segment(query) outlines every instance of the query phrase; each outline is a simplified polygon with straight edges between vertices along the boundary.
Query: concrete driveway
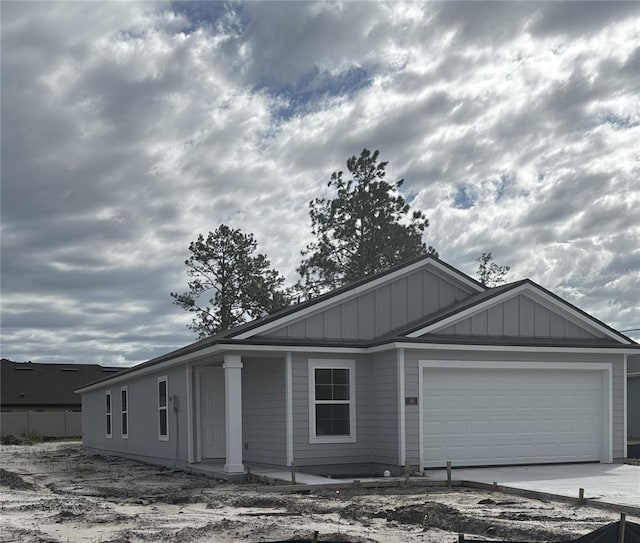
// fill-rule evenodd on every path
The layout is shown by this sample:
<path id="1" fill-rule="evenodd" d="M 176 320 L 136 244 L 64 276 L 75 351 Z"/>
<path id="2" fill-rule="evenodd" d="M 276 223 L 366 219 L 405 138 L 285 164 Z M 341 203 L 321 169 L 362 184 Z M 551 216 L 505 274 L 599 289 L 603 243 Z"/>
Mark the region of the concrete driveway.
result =
<path id="1" fill-rule="evenodd" d="M 621 464 L 564 464 L 562 465 L 546 465 L 502 467 L 468 468 L 452 469 L 453 480 L 466 480 L 491 484 L 495 482 L 500 485 L 578 498 L 579 489 L 583 487 L 586 499 L 595 499 L 611 503 L 640 507 L 640 466 Z M 446 470 L 428 470 L 424 472 L 428 479 L 437 480 L 446 479 Z"/>

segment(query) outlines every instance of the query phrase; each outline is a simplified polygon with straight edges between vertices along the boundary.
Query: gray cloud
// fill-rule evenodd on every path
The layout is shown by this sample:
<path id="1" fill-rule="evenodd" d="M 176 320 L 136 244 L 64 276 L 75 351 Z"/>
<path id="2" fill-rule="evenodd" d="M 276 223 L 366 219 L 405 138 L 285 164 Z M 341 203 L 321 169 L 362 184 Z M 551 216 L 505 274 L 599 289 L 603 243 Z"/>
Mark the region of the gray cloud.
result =
<path id="1" fill-rule="evenodd" d="M 579 1 L 575 2 L 549 2 L 539 14 L 529 29 L 536 35 L 563 35 L 574 37 L 599 31 L 605 26 L 616 21 L 638 17 L 638 7 L 635 2 L 623 1 L 610 1 L 606 2 L 592 1 Z"/>
<path id="2" fill-rule="evenodd" d="M 481 251 L 492 251 L 497 262 L 512 265 L 511 279 L 529 276 L 615 327 L 639 327 L 637 295 L 640 289 L 637 255 L 640 232 L 635 210 L 640 206 L 637 144 L 640 126 L 637 36 L 631 23 L 639 17 L 624 3 L 403 3 L 373 4 L 257 3 L 193 6 L 155 3 L 8 3 L 2 5 L 2 303 L 3 355 L 17 359 L 93 361 L 130 365 L 187 343 L 194 337 L 184 328 L 190 317 L 171 304 L 169 292 L 185 289 L 184 261 L 189 241 L 224 222 L 253 233 L 273 264 L 294 283 L 301 250 L 309 240 L 308 200 L 326 193 L 330 172 L 345 167 L 346 158 L 365 147 L 381 149 L 390 180 L 405 177 L 405 191 L 432 221 L 425 238 L 451 263 L 472 274 Z M 461 189 L 473 205 L 455 207 Z"/>

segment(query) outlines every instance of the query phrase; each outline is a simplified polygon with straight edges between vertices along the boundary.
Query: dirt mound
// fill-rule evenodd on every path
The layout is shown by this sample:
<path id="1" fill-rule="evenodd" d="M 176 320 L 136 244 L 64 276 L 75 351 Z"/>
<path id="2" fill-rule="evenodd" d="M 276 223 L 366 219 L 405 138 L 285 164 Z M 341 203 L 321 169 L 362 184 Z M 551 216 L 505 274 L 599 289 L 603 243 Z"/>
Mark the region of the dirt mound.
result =
<path id="1" fill-rule="evenodd" d="M 293 500 L 290 498 L 272 495 L 248 495 L 246 496 L 240 496 L 228 502 L 228 504 L 235 507 L 252 508 L 280 508 L 289 506 Z"/>
<path id="2" fill-rule="evenodd" d="M 385 510 L 375 514 L 374 518 L 384 518 L 388 521 L 393 521 L 403 524 L 414 524 L 421 525 L 424 529 L 435 528 L 451 532 L 470 534 L 493 538 L 500 538 L 510 540 L 560 541 L 572 535 L 562 531 L 556 531 L 533 525 L 516 527 L 497 519 L 476 518 L 462 514 L 454 508 L 444 504 L 433 502 L 427 502 L 422 505 L 414 505 Z"/>
<path id="3" fill-rule="evenodd" d="M 376 540 L 365 538 L 349 536 L 341 533 L 329 533 L 327 534 L 320 534 L 317 539 L 318 543 L 376 543 Z M 295 535 L 288 539 L 275 541 L 269 540 L 265 541 L 265 543 L 312 543 L 312 538 L 307 534 L 296 533 Z"/>
<path id="4" fill-rule="evenodd" d="M 0 485 L 9 487 L 10 489 L 23 490 L 31 490 L 35 488 L 35 485 L 22 479 L 19 475 L 10 471 L 0 468 Z"/>

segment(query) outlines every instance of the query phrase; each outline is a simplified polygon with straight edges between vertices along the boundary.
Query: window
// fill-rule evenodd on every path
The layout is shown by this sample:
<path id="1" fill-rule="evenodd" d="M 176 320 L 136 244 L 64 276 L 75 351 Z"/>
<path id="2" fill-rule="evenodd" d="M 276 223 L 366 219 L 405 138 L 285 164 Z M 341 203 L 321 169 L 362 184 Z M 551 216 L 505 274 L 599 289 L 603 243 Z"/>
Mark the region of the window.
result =
<path id="1" fill-rule="evenodd" d="M 123 440 L 128 438 L 128 389 L 126 386 L 121 388 L 121 432 Z"/>
<path id="2" fill-rule="evenodd" d="M 106 437 L 111 439 L 112 435 L 112 410 L 111 395 L 111 391 L 107 391 L 105 395 L 106 403 Z"/>
<path id="3" fill-rule="evenodd" d="M 169 430 L 168 425 L 169 421 L 168 412 L 168 381 L 167 376 L 158 377 L 158 399 L 159 433 L 159 440 L 168 441 L 169 437 Z"/>
<path id="4" fill-rule="evenodd" d="M 310 443 L 344 443 L 356 441 L 355 428 L 355 360 L 315 360 L 311 359 L 309 363 L 310 437 Z"/>

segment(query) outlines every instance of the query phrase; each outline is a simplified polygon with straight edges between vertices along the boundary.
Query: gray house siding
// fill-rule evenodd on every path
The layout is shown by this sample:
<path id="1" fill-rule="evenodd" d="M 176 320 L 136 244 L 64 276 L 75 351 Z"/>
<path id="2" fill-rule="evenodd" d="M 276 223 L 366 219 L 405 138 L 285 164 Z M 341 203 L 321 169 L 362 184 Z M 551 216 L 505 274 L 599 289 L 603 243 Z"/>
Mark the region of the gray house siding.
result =
<path id="1" fill-rule="evenodd" d="M 612 422 L 613 444 L 613 461 L 618 462 L 624 458 L 624 413 L 625 409 L 623 371 L 623 355 L 607 354 L 589 354 L 567 353 L 493 352 L 418 350 L 406 349 L 405 354 L 405 390 L 407 396 L 419 396 L 419 360 L 444 360 L 481 361 L 533 362 L 612 363 Z M 406 406 L 406 434 L 407 460 L 418 466 L 420 453 L 419 430 L 419 406 Z"/>
<path id="2" fill-rule="evenodd" d="M 373 289 L 356 295 L 352 298 L 325 309 L 270 332 L 266 337 L 322 339 L 371 339 L 383 335 L 408 323 L 447 307 L 468 297 L 474 292 L 470 287 L 450 277 L 441 276 L 436 272 L 424 268 Z"/>
<path id="3" fill-rule="evenodd" d="M 413 466 L 419 466 L 420 461 L 419 418 L 419 405 L 405 405 L 405 432 L 406 462 Z M 405 350 L 405 396 L 417 398 L 420 396 L 419 391 L 419 372 L 418 361 L 420 358 L 415 356 L 415 352 L 409 350 Z"/>
<path id="4" fill-rule="evenodd" d="M 186 406 L 187 402 L 186 371 L 184 365 L 171 369 L 119 382 L 82 394 L 82 415 L 83 445 L 90 449 L 102 452 L 119 454 L 151 462 L 168 465 L 176 463 L 181 466 L 185 464 L 188 456 L 187 431 L 188 422 Z M 177 395 L 179 399 L 179 409 L 177 413 L 169 406 L 168 412 L 169 428 L 169 438 L 166 442 L 159 439 L 159 428 L 157 378 L 164 375 L 168 376 L 168 391 L 170 396 Z M 122 431 L 120 392 L 124 385 L 128 390 L 128 438 L 122 438 Z M 112 438 L 106 438 L 106 419 L 105 394 L 108 389 L 112 393 Z M 176 439 L 178 442 L 176 458 Z"/>
<path id="5" fill-rule="evenodd" d="M 628 375 L 627 382 L 627 435 L 628 439 L 640 440 L 640 355 L 627 356 L 627 371 Z"/>
<path id="6" fill-rule="evenodd" d="M 243 456 L 245 461 L 262 464 L 286 465 L 286 387 L 285 362 L 283 358 L 271 359 L 261 359 L 243 358 L 242 383 L 243 409 L 242 415 L 243 423 Z"/>
<path id="7" fill-rule="evenodd" d="M 386 469 L 394 470 L 398 465 L 398 440 L 397 357 L 395 349 L 372 356 L 332 355 L 307 353 L 303 354 L 294 354 L 292 362 L 293 396 L 294 462 L 299 467 L 310 467 L 352 465 L 354 470 L 374 469 L 376 474 Z M 310 443 L 309 434 L 310 417 L 309 390 L 309 359 L 325 359 L 356 360 L 356 441 L 352 443 Z"/>
<path id="8" fill-rule="evenodd" d="M 640 440 L 640 373 L 628 377 L 627 386 L 628 400 L 627 409 L 628 415 L 627 420 L 628 428 L 627 433 L 628 439 Z"/>
<path id="9" fill-rule="evenodd" d="M 371 437 L 371 461 L 380 464 L 398 465 L 398 379 L 396 351 L 392 350 L 384 353 L 378 353 L 371 359 L 371 400 L 370 405 L 372 422 Z"/>
<path id="10" fill-rule="evenodd" d="M 371 365 L 362 356 L 294 353 L 292 361 L 293 401 L 293 455 L 294 463 L 298 466 L 314 466 L 338 464 L 363 464 L 371 461 L 370 449 L 371 445 L 371 437 L 370 386 Z M 356 361 L 356 441 L 352 443 L 310 443 L 309 419 L 309 384 L 308 359 L 350 359 Z"/>
<path id="11" fill-rule="evenodd" d="M 528 337 L 551 338 L 580 339 L 591 339 L 607 336 L 593 329 L 589 329 L 584 325 L 578 325 L 570 320 L 548 309 L 525 295 L 521 294 L 433 333 L 445 335 Z"/>

